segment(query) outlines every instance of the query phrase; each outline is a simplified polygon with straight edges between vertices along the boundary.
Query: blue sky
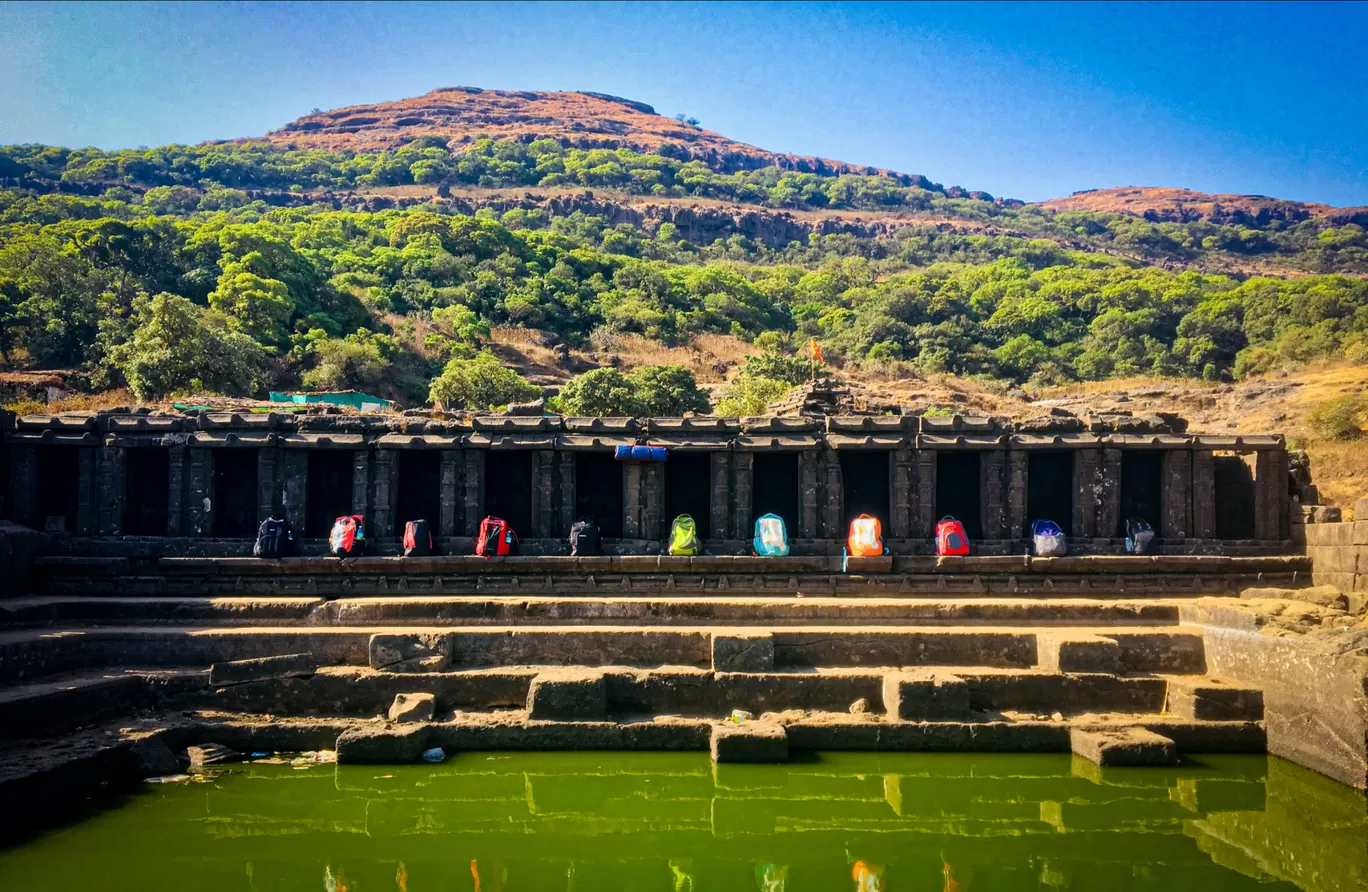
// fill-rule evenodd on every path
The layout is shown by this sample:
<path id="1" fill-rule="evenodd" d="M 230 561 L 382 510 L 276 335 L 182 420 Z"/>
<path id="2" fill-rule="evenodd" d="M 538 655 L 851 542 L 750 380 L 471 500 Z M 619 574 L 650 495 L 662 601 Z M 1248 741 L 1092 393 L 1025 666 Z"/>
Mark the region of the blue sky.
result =
<path id="1" fill-rule="evenodd" d="M 0 3 L 0 143 L 31 142 L 114 148 L 258 135 L 316 108 L 404 98 L 445 85 L 602 91 L 650 103 L 665 115 L 683 111 L 731 138 L 773 149 L 887 167 L 1005 196 L 1039 200 L 1081 189 L 1121 185 L 1167 185 L 1217 192 L 1246 192 L 1339 205 L 1368 205 L 1368 4 L 630 4 L 46 4 Z"/>

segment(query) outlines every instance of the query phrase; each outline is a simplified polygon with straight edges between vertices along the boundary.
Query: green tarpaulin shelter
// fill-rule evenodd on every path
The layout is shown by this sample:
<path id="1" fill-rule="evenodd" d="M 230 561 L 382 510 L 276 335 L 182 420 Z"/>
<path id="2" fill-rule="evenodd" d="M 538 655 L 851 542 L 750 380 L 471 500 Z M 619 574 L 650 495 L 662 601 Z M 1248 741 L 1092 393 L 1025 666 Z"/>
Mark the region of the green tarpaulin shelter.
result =
<path id="1" fill-rule="evenodd" d="M 356 391 L 342 391 L 338 392 L 312 393 L 299 393 L 289 394 L 270 391 L 270 401 L 276 403 L 288 403 L 299 405 L 319 403 L 351 407 L 364 412 L 390 411 L 393 407 L 393 401 Z"/>

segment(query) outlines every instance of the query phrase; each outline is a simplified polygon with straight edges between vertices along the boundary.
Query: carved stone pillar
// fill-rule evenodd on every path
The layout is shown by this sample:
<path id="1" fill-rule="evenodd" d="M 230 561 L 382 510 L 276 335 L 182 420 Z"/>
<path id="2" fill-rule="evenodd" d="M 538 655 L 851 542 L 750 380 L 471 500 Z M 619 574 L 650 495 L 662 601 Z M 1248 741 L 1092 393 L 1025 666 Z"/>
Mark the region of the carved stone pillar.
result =
<path id="1" fill-rule="evenodd" d="M 981 491 L 982 513 L 981 520 L 984 539 L 997 539 L 1010 538 L 1006 531 L 1008 513 L 1006 509 L 1005 488 L 1007 453 L 1005 449 L 993 449 L 980 452 L 980 467 L 984 485 Z"/>
<path id="2" fill-rule="evenodd" d="M 710 525 L 712 538 L 726 539 L 729 531 L 730 507 L 731 496 L 730 487 L 730 457 L 728 451 L 715 451 L 710 454 L 711 493 L 710 498 Z"/>
<path id="3" fill-rule="evenodd" d="M 358 449 L 353 451 L 352 457 L 353 465 L 352 492 L 352 514 L 366 515 L 368 511 L 370 480 L 370 470 L 371 456 L 368 449 Z"/>
<path id="4" fill-rule="evenodd" d="M 933 536 L 936 522 L 937 462 L 937 454 L 935 450 L 917 450 L 916 461 L 917 512 L 911 532 L 912 538 L 929 539 Z"/>
<path id="5" fill-rule="evenodd" d="M 625 462 L 623 468 L 624 481 L 623 486 L 623 508 L 624 512 L 623 521 L 624 539 L 642 539 L 641 516 L 641 493 L 642 483 L 641 464 L 637 462 Z"/>
<path id="6" fill-rule="evenodd" d="M 78 492 L 76 526 L 74 532 L 80 535 L 93 535 L 99 533 L 99 497 L 98 493 L 99 481 L 99 471 L 97 460 L 97 449 L 81 447 L 77 452 L 77 488 Z M 45 518 L 39 517 L 37 521 L 39 526 L 43 525 Z"/>
<path id="7" fill-rule="evenodd" d="M 460 506 L 458 489 L 459 485 L 461 465 L 460 460 L 461 454 L 458 450 L 448 449 L 440 453 L 439 535 L 443 538 L 456 536 L 459 530 Z"/>
<path id="8" fill-rule="evenodd" d="M 568 536 L 570 528 L 576 520 L 577 500 L 577 470 L 576 453 L 571 451 L 558 452 L 559 477 L 560 535 Z"/>
<path id="9" fill-rule="evenodd" d="M 823 509 L 822 514 L 823 538 L 832 539 L 845 539 L 845 530 L 843 529 L 844 509 L 843 476 L 838 453 L 834 450 L 828 449 L 823 455 L 824 470 L 823 481 Z"/>
<path id="10" fill-rule="evenodd" d="M 744 540 L 752 537 L 752 482 L 754 453 L 747 451 L 732 452 L 733 489 L 732 538 Z"/>
<path id="11" fill-rule="evenodd" d="M 187 448 L 181 444 L 168 447 L 167 535 L 173 537 L 182 536 L 184 527 L 184 500 L 186 481 L 186 468 Z"/>
<path id="12" fill-rule="evenodd" d="M 1101 469 L 1100 495 L 1097 513 L 1097 525 L 1096 536 L 1103 538 L 1115 538 L 1119 537 L 1120 511 L 1120 492 L 1122 467 L 1121 450 L 1113 448 L 1103 449 Z"/>
<path id="13" fill-rule="evenodd" d="M 1029 476 L 1029 454 L 1022 450 L 1012 450 L 1008 453 L 1007 528 L 1006 539 L 1024 539 L 1028 534 L 1027 525 L 1030 520 L 1027 516 Z M 1077 497 L 1074 501 L 1074 515 L 1071 526 L 1074 535 L 1079 535 L 1077 516 Z"/>
<path id="14" fill-rule="evenodd" d="M 277 472 L 281 463 L 280 451 L 272 446 L 257 450 L 257 517 L 258 523 L 276 514 L 279 508 L 280 489 Z"/>
<path id="15" fill-rule="evenodd" d="M 483 515 L 483 506 L 485 450 L 479 449 L 463 450 L 464 460 L 464 535 L 471 537 L 478 535 L 479 525 Z"/>
<path id="16" fill-rule="evenodd" d="M 652 462 L 645 466 L 645 477 L 643 484 L 642 538 L 649 540 L 663 539 L 664 467 L 661 463 Z M 565 532 L 568 536 L 568 525 Z"/>
<path id="17" fill-rule="evenodd" d="M 1092 538 L 1111 534 L 1099 532 L 1098 519 L 1102 501 L 1102 492 L 1100 480 L 1101 466 L 1101 451 L 1096 449 L 1080 449 L 1074 453 L 1073 482 L 1074 491 L 1073 504 L 1073 535 L 1082 538 Z"/>
<path id="18" fill-rule="evenodd" d="M 126 449 L 106 446 L 94 450 L 96 462 L 96 485 L 95 492 L 98 518 L 97 531 L 100 535 L 117 536 L 122 534 L 124 505 L 125 499 Z"/>
<path id="19" fill-rule="evenodd" d="M 187 525 L 184 532 L 191 537 L 204 537 L 211 536 L 213 531 L 213 486 L 215 462 L 212 450 L 204 448 L 190 448 L 188 452 L 189 456 L 189 468 L 186 490 L 186 509 Z"/>
<path id="20" fill-rule="evenodd" d="M 890 537 L 897 539 L 907 539 L 910 535 L 914 505 L 912 479 L 912 451 L 907 448 L 899 448 L 892 453 L 891 464 Z"/>
<path id="21" fill-rule="evenodd" d="M 1192 536 L 1201 539 L 1215 539 L 1215 515 L 1214 506 L 1215 498 L 1213 453 L 1209 450 L 1198 450 L 1192 452 Z"/>
<path id="22" fill-rule="evenodd" d="M 393 449 L 377 449 L 373 458 L 373 508 L 371 522 L 374 537 L 390 537 L 398 535 L 395 528 L 395 518 L 399 485 L 398 477 L 399 472 L 398 451 Z"/>
<path id="23" fill-rule="evenodd" d="M 543 537 L 552 537 L 556 535 L 556 516 L 555 453 L 551 450 L 538 450 L 533 457 L 533 514 L 534 536 Z"/>
<path id="24" fill-rule="evenodd" d="M 281 506 L 286 520 L 294 531 L 296 538 L 303 538 L 307 533 L 306 529 L 308 493 L 308 452 L 303 449 L 292 448 L 282 450 L 281 463 L 280 486 Z"/>
<path id="25" fill-rule="evenodd" d="M 1190 451 L 1185 449 L 1171 449 L 1162 452 L 1162 507 L 1164 520 L 1163 537 L 1167 540 L 1183 540 L 1191 535 L 1191 517 L 1192 463 Z"/>
<path id="26" fill-rule="evenodd" d="M 819 530 L 819 496 L 818 465 L 819 453 L 814 450 L 803 450 L 799 455 L 800 499 L 801 504 L 798 532 L 798 538 L 810 539 L 817 538 Z"/>
<path id="27" fill-rule="evenodd" d="M 1288 486 L 1288 462 L 1285 448 L 1257 451 L 1255 473 L 1255 534 L 1257 539 L 1272 540 L 1281 540 L 1288 538 L 1288 507 L 1289 503 Z"/>

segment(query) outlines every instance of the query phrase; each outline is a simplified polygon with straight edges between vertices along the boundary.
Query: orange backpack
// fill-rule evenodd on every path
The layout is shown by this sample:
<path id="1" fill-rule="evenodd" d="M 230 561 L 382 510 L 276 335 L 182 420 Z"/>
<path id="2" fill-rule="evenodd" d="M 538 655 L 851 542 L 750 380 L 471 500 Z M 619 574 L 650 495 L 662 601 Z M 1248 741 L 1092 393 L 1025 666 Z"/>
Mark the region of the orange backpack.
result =
<path id="1" fill-rule="evenodd" d="M 854 557 L 863 557 L 881 555 L 885 553 L 880 520 L 867 514 L 862 514 L 851 520 L 847 544 L 848 555 Z"/>

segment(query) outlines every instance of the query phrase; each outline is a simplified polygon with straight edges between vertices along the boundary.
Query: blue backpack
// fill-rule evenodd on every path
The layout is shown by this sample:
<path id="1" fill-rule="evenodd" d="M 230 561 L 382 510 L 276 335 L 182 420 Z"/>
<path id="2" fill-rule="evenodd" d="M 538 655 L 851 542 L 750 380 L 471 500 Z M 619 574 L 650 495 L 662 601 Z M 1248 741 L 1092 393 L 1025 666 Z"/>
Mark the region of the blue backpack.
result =
<path id="1" fill-rule="evenodd" d="M 753 553 L 758 556 L 788 556 L 790 548 L 784 521 L 778 516 L 769 512 L 754 521 Z"/>
<path id="2" fill-rule="evenodd" d="M 1031 531 L 1034 550 L 1034 555 L 1042 557 L 1057 557 L 1067 554 L 1066 538 L 1064 533 L 1057 523 L 1047 519 L 1032 520 Z"/>

